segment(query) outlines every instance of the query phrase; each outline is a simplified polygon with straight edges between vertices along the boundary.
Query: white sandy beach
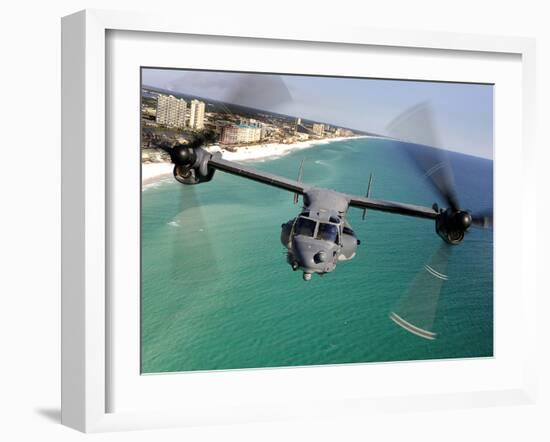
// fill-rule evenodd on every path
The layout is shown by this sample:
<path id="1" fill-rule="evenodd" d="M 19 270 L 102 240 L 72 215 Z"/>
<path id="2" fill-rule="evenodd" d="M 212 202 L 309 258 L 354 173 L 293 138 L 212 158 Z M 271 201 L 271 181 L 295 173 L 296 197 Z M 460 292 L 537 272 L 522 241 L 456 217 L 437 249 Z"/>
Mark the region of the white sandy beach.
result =
<path id="1" fill-rule="evenodd" d="M 170 176 L 173 172 L 173 164 L 165 162 L 157 162 L 155 163 L 142 163 L 142 185 L 150 184 L 165 176 Z"/>
<path id="2" fill-rule="evenodd" d="M 232 161 L 256 161 L 283 156 L 288 154 L 294 151 L 313 147 L 343 140 L 361 138 L 380 138 L 373 136 L 355 136 L 351 137 L 341 137 L 329 138 L 318 140 L 311 140 L 289 144 L 282 144 L 274 143 L 245 146 L 239 147 L 237 151 L 233 152 L 223 149 L 216 145 L 208 147 L 209 152 L 222 152 L 223 158 Z M 143 163 L 142 168 L 142 184 L 150 184 L 164 177 L 172 175 L 173 165 L 170 163 Z"/>
<path id="3" fill-rule="evenodd" d="M 237 153 L 222 149 L 223 158 L 232 161 L 254 161 L 283 156 L 288 154 L 294 151 L 326 144 L 333 142 L 357 138 L 364 138 L 367 136 L 357 136 L 353 137 L 341 137 L 329 138 L 318 140 L 311 140 L 287 144 L 270 143 L 239 147 Z M 219 146 L 213 146 L 208 150 L 215 151 L 220 151 Z"/>

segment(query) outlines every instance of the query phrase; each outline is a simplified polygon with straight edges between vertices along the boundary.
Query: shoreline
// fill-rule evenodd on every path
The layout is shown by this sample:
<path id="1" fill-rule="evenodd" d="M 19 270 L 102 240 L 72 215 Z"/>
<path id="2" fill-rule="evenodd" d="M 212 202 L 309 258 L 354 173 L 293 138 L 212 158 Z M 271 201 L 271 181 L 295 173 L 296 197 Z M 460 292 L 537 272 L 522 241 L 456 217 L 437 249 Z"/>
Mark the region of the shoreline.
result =
<path id="1" fill-rule="evenodd" d="M 307 140 L 288 144 L 280 143 L 264 143 L 238 147 L 237 151 L 233 152 L 223 149 L 215 145 L 208 148 L 209 152 L 222 152 L 223 158 L 232 161 L 259 161 L 270 158 L 275 158 L 284 156 L 294 151 L 327 144 L 334 142 L 363 138 L 373 138 L 369 136 L 354 136 L 350 137 L 339 137 L 327 138 L 316 140 Z"/>
<path id="2" fill-rule="evenodd" d="M 165 177 L 171 176 L 173 173 L 173 164 L 166 162 L 152 162 L 148 163 L 141 163 L 141 173 L 142 189 L 146 186 L 153 184 Z"/>
<path id="3" fill-rule="evenodd" d="M 222 152 L 223 158 L 232 161 L 262 161 L 269 158 L 277 158 L 291 153 L 295 151 L 314 147 L 340 141 L 365 138 L 385 138 L 383 137 L 364 135 L 359 136 L 326 138 L 318 140 L 308 140 L 289 144 L 275 143 L 265 143 L 239 147 L 237 151 L 233 152 L 223 149 L 218 145 L 209 146 L 207 150 L 212 153 L 217 152 Z M 142 163 L 142 188 L 155 183 L 164 178 L 173 174 L 173 163 L 164 162 L 152 163 Z"/>

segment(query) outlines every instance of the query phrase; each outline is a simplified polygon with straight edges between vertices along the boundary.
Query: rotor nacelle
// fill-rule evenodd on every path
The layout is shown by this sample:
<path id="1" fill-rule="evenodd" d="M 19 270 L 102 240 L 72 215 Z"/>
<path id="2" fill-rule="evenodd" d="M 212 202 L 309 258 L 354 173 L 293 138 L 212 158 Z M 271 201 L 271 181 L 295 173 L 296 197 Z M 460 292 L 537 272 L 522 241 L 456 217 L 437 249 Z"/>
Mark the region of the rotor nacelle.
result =
<path id="1" fill-rule="evenodd" d="M 209 181 L 213 178 L 215 169 L 208 166 L 208 162 L 213 155 L 208 152 L 201 147 L 194 147 L 193 145 L 179 144 L 172 148 L 170 153 L 171 159 L 175 166 L 173 172 L 175 179 L 182 184 L 191 185 Z"/>
<path id="2" fill-rule="evenodd" d="M 464 238 L 465 233 L 472 224 L 472 216 L 468 211 L 449 208 L 448 209 L 442 210 L 436 218 L 436 232 L 444 241 L 452 245 L 458 245 Z"/>

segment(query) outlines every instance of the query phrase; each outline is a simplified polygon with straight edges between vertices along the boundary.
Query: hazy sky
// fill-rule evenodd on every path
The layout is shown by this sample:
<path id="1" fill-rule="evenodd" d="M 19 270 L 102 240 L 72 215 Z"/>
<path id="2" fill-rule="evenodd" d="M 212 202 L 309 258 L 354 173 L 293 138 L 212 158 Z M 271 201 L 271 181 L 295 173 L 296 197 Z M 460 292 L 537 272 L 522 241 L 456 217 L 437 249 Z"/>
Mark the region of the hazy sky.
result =
<path id="1" fill-rule="evenodd" d="M 228 102 L 381 134 L 388 134 L 387 125 L 403 112 L 422 102 L 428 102 L 433 112 L 433 123 L 436 128 L 440 147 L 481 157 L 493 159 L 493 87 L 489 85 L 405 81 L 304 76 L 255 74 L 153 69 L 144 69 L 142 73 L 143 84 L 179 92 Z"/>

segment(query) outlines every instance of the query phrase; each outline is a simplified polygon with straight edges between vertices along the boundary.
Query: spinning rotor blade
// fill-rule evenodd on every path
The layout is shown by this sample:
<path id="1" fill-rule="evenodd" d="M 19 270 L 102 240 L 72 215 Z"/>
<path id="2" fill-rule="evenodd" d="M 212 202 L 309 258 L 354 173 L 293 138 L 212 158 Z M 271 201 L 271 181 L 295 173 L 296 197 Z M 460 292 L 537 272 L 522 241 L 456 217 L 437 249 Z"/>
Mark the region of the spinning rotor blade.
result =
<path id="1" fill-rule="evenodd" d="M 267 109 L 292 101 L 292 97 L 286 85 L 283 80 L 279 75 L 265 74 L 235 74 L 233 80 L 232 89 L 228 94 L 227 102 L 245 106 L 255 107 L 259 107 Z"/>
<path id="2" fill-rule="evenodd" d="M 177 199 L 177 212 L 170 223 L 172 256 L 170 267 L 171 276 L 183 286 L 203 281 L 215 280 L 219 274 L 219 263 L 215 256 L 214 248 L 209 234 L 205 230 L 208 224 L 197 196 L 197 190 L 192 186 L 183 186 L 176 183 L 177 189 L 173 196 Z M 186 268 L 181 265 L 181 252 L 187 250 L 192 237 L 201 237 L 200 250 L 201 259 L 208 263 L 208 265 L 196 265 L 191 275 Z"/>
<path id="3" fill-rule="evenodd" d="M 493 213 L 491 209 L 490 211 L 486 211 L 478 213 L 472 215 L 472 224 L 477 227 L 484 228 L 493 228 Z"/>
<path id="4" fill-rule="evenodd" d="M 292 100 L 291 95 L 281 76 L 272 74 L 253 74 L 233 72 L 199 71 L 188 71 L 182 73 L 181 77 L 171 82 L 170 89 L 191 95 L 196 95 L 212 101 L 261 109 L 271 109 Z M 230 109 L 226 109 L 227 113 L 231 113 Z"/>
<path id="5" fill-rule="evenodd" d="M 455 210 L 460 208 L 455 189 L 453 173 L 447 156 L 438 139 L 431 108 L 428 103 L 420 103 L 401 114 L 390 123 L 387 129 L 388 135 L 400 141 L 415 144 L 407 147 L 406 151 L 413 163 L 428 180 L 448 205 Z"/>
<path id="6" fill-rule="evenodd" d="M 210 130 L 202 130 L 202 131 L 194 135 L 194 137 L 190 140 L 189 145 L 191 147 L 199 147 L 216 142 L 216 136 L 214 132 Z"/>
<path id="7" fill-rule="evenodd" d="M 176 197 L 178 202 L 177 205 L 178 209 L 176 215 L 171 222 L 171 226 L 175 229 L 174 232 L 172 246 L 172 252 L 171 269 L 173 277 L 176 277 L 181 271 L 181 266 L 179 263 L 179 255 L 185 247 L 186 241 L 186 232 L 182 226 L 186 212 L 198 206 L 199 204 L 196 199 L 195 189 L 177 185 Z M 204 219 L 201 219 L 202 225 L 204 225 Z"/>
<path id="8" fill-rule="evenodd" d="M 441 243 L 439 248 L 424 267 L 417 275 L 410 285 L 408 289 L 389 316 L 392 321 L 407 331 L 420 337 L 430 340 L 436 339 L 437 335 L 433 330 L 433 326 L 441 293 L 442 285 L 449 279 L 446 273 L 451 246 L 446 243 Z"/>

